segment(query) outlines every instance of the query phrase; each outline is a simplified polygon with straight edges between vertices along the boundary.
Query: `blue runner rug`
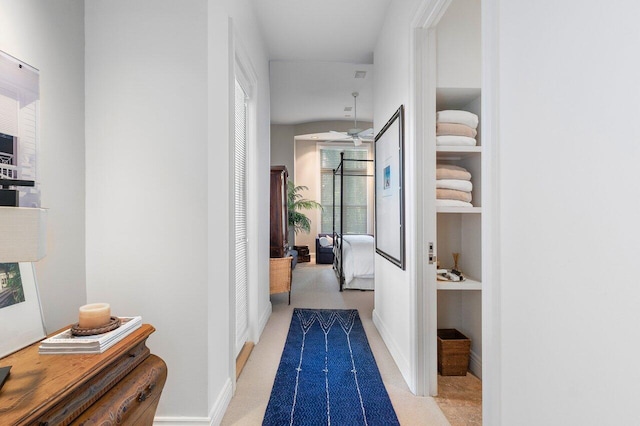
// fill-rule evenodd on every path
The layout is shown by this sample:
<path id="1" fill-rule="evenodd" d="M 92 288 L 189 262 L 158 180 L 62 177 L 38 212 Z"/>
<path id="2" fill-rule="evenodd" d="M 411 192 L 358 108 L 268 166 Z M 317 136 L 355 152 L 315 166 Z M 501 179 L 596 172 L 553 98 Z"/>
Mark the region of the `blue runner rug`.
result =
<path id="1" fill-rule="evenodd" d="M 295 308 L 293 317 L 262 425 L 274 426 L 289 425 L 371 425 L 399 425 L 397 418 L 379 373 L 357 310 L 316 310 Z"/>

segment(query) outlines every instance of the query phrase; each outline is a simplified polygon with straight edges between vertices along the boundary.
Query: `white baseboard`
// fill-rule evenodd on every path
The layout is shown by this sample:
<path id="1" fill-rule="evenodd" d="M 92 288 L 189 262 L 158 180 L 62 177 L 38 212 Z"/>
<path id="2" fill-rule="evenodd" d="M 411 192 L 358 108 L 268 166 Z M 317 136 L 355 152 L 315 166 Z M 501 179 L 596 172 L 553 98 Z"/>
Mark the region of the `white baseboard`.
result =
<path id="1" fill-rule="evenodd" d="M 211 421 L 210 425 L 214 426 L 220 425 L 233 395 L 233 384 L 230 378 L 228 378 L 224 385 L 215 402 L 209 414 Z"/>
<path id="2" fill-rule="evenodd" d="M 211 422 L 210 418 L 206 417 L 172 417 L 166 416 L 158 417 L 158 416 L 154 418 L 153 425 L 162 426 L 211 426 Z"/>
<path id="3" fill-rule="evenodd" d="M 209 417 L 180 417 L 156 416 L 153 423 L 154 425 L 163 426 L 217 426 L 221 424 L 224 415 L 233 395 L 233 388 L 231 380 L 227 379 L 211 410 L 210 409 Z"/>
<path id="4" fill-rule="evenodd" d="M 412 377 L 410 364 L 400 349 L 399 346 L 394 339 L 392 334 L 388 330 L 384 323 L 377 313 L 377 312 L 374 308 L 372 315 L 373 322 L 392 356 L 402 375 L 405 381 L 413 392 L 414 387 L 412 381 Z"/>
<path id="5" fill-rule="evenodd" d="M 253 336 L 253 340 L 256 345 L 259 341 L 261 336 L 272 313 L 272 305 L 270 301 L 266 307 L 259 319 L 257 325 L 258 329 L 256 331 L 255 336 Z"/>
<path id="6" fill-rule="evenodd" d="M 470 357 L 469 370 L 476 376 L 481 379 L 482 379 L 482 360 L 480 356 L 475 352 L 474 351 L 470 351 Z"/>

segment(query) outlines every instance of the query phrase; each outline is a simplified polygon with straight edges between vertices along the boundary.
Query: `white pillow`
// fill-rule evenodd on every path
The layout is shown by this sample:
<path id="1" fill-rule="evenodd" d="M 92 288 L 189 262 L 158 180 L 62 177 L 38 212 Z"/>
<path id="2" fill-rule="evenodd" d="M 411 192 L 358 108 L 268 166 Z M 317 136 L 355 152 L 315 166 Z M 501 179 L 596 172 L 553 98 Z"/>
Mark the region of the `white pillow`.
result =
<path id="1" fill-rule="evenodd" d="M 333 245 L 333 241 L 331 237 L 327 236 L 323 236 L 319 238 L 319 243 L 321 247 L 329 247 Z"/>

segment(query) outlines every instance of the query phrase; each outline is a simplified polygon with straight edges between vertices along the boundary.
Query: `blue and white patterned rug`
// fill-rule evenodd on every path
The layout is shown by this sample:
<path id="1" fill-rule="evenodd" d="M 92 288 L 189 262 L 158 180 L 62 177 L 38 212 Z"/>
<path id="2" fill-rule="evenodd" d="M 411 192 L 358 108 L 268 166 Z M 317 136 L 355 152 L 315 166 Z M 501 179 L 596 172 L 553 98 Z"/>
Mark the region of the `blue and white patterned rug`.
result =
<path id="1" fill-rule="evenodd" d="M 295 308 L 293 317 L 262 425 L 274 426 L 289 425 L 370 425 L 399 425 L 397 418 L 381 378 L 362 325 L 357 310 L 316 310 Z"/>

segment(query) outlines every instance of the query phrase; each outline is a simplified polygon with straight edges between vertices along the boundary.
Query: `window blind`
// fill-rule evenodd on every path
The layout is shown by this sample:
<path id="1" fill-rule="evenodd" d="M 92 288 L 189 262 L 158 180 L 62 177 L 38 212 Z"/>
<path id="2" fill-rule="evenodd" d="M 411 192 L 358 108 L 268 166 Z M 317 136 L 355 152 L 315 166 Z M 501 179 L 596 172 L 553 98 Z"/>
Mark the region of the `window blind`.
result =
<path id="1" fill-rule="evenodd" d="M 370 178 L 364 177 L 368 170 L 368 163 L 344 161 L 344 173 L 357 176 L 344 176 L 344 205 L 340 205 L 340 175 L 335 175 L 335 207 L 333 203 L 333 170 L 337 168 L 340 162 L 340 152 L 344 151 L 344 159 L 368 159 L 368 149 L 328 148 L 320 149 L 321 171 L 321 203 L 324 207 L 321 216 L 321 233 L 329 233 L 333 232 L 334 208 L 335 210 L 335 224 L 336 230 L 340 230 L 340 217 L 341 209 L 344 209 L 344 217 L 345 223 L 343 229 L 345 233 L 367 233 L 368 211 L 368 187 Z"/>
<path id="2" fill-rule="evenodd" d="M 234 162 L 235 246 L 235 276 L 236 310 L 236 358 L 247 339 L 248 333 L 248 293 L 247 250 L 247 233 L 246 190 L 247 122 L 246 93 L 236 79 L 235 84 L 235 129 Z"/>

